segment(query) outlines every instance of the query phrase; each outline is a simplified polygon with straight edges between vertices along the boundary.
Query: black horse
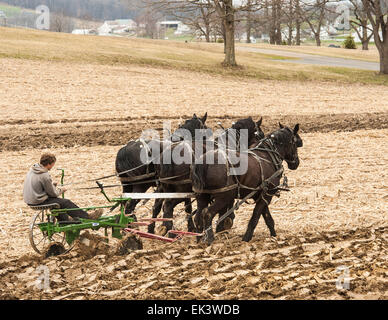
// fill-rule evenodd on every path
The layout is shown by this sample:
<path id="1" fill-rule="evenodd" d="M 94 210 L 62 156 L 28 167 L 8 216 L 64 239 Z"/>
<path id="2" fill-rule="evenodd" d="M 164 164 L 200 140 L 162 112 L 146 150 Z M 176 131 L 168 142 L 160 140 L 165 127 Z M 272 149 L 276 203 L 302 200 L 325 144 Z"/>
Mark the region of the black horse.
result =
<path id="1" fill-rule="evenodd" d="M 116 158 L 115 165 L 116 170 L 122 185 L 123 193 L 144 193 L 151 187 L 157 187 L 155 167 L 153 160 L 159 156 L 161 156 L 152 154 L 150 145 L 155 144 L 160 144 L 160 151 L 173 140 L 179 139 L 182 128 L 194 133 L 196 129 L 204 128 L 207 117 L 207 113 L 201 118 L 194 114 L 192 118 L 188 120 L 175 131 L 171 136 L 169 141 L 149 140 L 145 141 L 140 139 L 132 141 L 118 151 Z M 134 199 L 129 202 L 125 209 L 125 213 L 128 215 L 133 213 L 140 200 Z M 160 211 L 163 203 L 163 199 L 156 199 L 153 208 L 153 215 L 158 214 Z M 141 153 L 144 148 L 148 154 L 149 161 L 145 163 Z"/>
<path id="2" fill-rule="evenodd" d="M 261 215 L 263 216 L 272 236 L 276 236 L 273 220 L 268 207 L 274 195 L 278 192 L 278 188 L 283 171 L 282 160 L 286 161 L 289 169 L 296 170 L 299 165 L 298 148 L 303 146 L 303 142 L 298 134 L 299 124 L 295 126 L 293 130 L 280 124 L 280 129 L 270 134 L 247 151 L 247 171 L 243 174 L 234 176 L 229 175 L 230 165 L 221 163 L 209 164 L 193 164 L 192 169 L 192 180 L 193 188 L 197 193 L 197 214 L 195 218 L 196 232 L 206 231 L 208 245 L 215 239 L 212 229 L 212 221 L 215 215 L 220 212 L 225 212 L 228 208 L 232 208 L 235 199 L 252 198 L 256 204 L 243 240 L 247 242 L 251 240 L 255 228 Z M 218 149 L 210 152 L 218 153 Z"/>
<path id="3" fill-rule="evenodd" d="M 195 159 L 197 152 L 205 153 L 208 147 L 206 141 L 196 141 L 192 142 L 191 139 L 189 141 L 185 140 L 178 144 L 171 145 L 163 151 L 172 154 L 179 154 L 180 157 L 184 157 L 184 154 L 188 155 L 191 159 L 182 163 L 177 163 L 173 156 L 168 164 L 161 161 L 160 165 L 156 165 L 157 175 L 159 179 L 162 192 L 171 192 L 188 193 L 192 192 L 191 173 L 191 164 Z M 221 148 L 222 143 L 226 147 L 231 146 L 236 149 L 240 139 L 236 139 L 247 133 L 247 138 L 248 144 L 246 148 L 251 144 L 263 138 L 264 134 L 260 127 L 262 122 L 262 118 L 255 123 L 251 117 L 240 120 L 233 124 L 231 129 L 235 129 L 235 135 L 228 135 L 227 133 L 232 131 L 228 129 L 216 139 L 215 148 Z M 187 200 L 183 199 L 165 199 L 163 207 L 164 218 L 173 218 L 173 212 L 175 207 L 184 200 L 186 204 L 185 211 L 187 215 L 188 231 L 194 231 L 195 228 L 192 219 L 193 214 L 191 204 L 188 207 Z M 233 214 L 229 218 L 218 225 L 216 232 L 219 232 L 231 228 L 233 224 Z M 174 227 L 172 221 L 165 221 L 159 232 L 159 234 L 165 234 Z M 154 225 L 150 225 L 149 232 L 154 232 Z M 227 139 L 232 139 L 229 144 Z M 203 135 L 197 135 L 200 139 Z M 199 146 L 201 150 L 195 149 Z"/>

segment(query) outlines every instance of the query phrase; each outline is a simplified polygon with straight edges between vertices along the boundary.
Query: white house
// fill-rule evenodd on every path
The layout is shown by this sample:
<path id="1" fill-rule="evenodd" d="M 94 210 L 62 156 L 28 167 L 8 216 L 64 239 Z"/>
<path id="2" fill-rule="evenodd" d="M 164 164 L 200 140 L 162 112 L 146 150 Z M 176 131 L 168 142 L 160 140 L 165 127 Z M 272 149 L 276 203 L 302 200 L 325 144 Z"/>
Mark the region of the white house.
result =
<path id="1" fill-rule="evenodd" d="M 101 35 L 105 35 L 122 34 L 127 33 L 136 29 L 137 25 L 132 19 L 115 19 L 117 20 L 105 21 L 106 22 L 98 28 L 98 34 Z"/>
<path id="2" fill-rule="evenodd" d="M 0 25 L 2 25 L 6 26 L 7 17 L 4 12 L 0 10 Z"/>
<path id="3" fill-rule="evenodd" d="M 184 24 L 180 21 L 162 21 L 157 23 L 161 27 L 175 29 L 174 35 L 179 35 L 190 32 L 190 27 Z"/>
<path id="4" fill-rule="evenodd" d="M 131 19 L 117 19 L 114 21 L 118 22 L 119 26 L 123 26 L 128 27 L 129 30 L 134 30 L 138 27 L 137 26 L 136 22 Z"/>
<path id="5" fill-rule="evenodd" d="M 111 35 L 113 32 L 113 28 L 119 26 L 117 22 L 113 21 L 105 21 L 103 25 L 100 26 L 97 30 L 99 35 Z"/>
<path id="6" fill-rule="evenodd" d="M 88 29 L 74 29 L 72 32 L 72 34 L 82 35 L 86 35 L 89 34 L 90 30 Z"/>
<path id="7" fill-rule="evenodd" d="M 239 40 L 239 41 L 246 42 L 247 42 L 247 33 L 243 33 L 240 39 Z M 251 36 L 250 35 L 250 39 L 251 43 L 256 43 L 257 41 L 255 37 Z"/>
<path id="8" fill-rule="evenodd" d="M 182 23 L 181 22 L 178 26 L 177 30 L 173 33 L 176 35 L 179 35 L 187 33 L 191 32 L 190 31 L 190 27 Z"/>

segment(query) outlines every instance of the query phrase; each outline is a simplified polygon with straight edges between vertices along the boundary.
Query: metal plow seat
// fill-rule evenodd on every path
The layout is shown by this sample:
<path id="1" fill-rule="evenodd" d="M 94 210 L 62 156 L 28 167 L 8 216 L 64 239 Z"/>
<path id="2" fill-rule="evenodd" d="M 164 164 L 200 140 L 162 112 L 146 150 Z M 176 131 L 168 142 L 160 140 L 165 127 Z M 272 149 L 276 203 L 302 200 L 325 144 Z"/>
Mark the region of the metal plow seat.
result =
<path id="1" fill-rule="evenodd" d="M 51 203 L 53 204 L 37 205 L 29 205 L 30 208 L 34 210 L 38 210 L 42 211 L 43 210 L 60 209 L 60 205 L 57 203 Z"/>
<path id="2" fill-rule="evenodd" d="M 38 211 L 46 211 L 54 209 L 60 209 L 60 205 L 57 203 L 51 203 L 53 204 L 39 205 L 33 205 L 35 206 L 30 205 L 28 206 L 32 209 Z M 75 224 L 79 224 L 82 222 L 78 220 L 72 220 L 70 221 L 58 221 L 58 224 L 61 225 Z M 45 223 L 47 222 L 39 222 L 41 223 L 36 223 L 36 225 L 40 225 Z M 47 215 L 51 215 L 49 214 L 47 213 Z"/>

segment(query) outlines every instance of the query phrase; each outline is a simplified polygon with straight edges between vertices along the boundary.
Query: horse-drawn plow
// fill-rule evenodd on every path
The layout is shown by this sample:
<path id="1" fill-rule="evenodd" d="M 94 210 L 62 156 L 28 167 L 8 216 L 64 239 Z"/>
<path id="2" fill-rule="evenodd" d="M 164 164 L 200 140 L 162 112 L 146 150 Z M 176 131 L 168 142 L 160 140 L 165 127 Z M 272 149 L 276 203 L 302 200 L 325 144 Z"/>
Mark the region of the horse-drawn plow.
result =
<path id="1" fill-rule="evenodd" d="M 81 188 L 79 190 L 99 189 L 109 204 L 109 206 L 65 209 L 56 203 L 32 207 L 40 212 L 34 216 L 30 225 L 30 244 L 36 252 L 41 253 L 47 242 L 55 242 L 58 247 L 57 252 L 62 253 L 70 251 L 76 239 L 80 238 L 80 232 L 87 229 L 96 230 L 103 228 L 108 240 L 108 229 L 111 229 L 111 236 L 121 240 L 126 232 L 139 237 L 172 243 L 186 236 L 194 236 L 205 241 L 210 245 L 214 239 L 212 219 L 219 213 L 216 232 L 225 231 L 233 226 L 233 218 L 230 217 L 239 206 L 252 198 L 257 203 L 243 241 L 250 241 L 260 215 L 264 212 L 265 221 L 272 235 L 276 236 L 273 220 L 269 213 L 268 206 L 273 196 L 285 189 L 280 186 L 280 180 L 284 172 L 282 161 L 286 161 L 290 170 L 295 170 L 299 165 L 297 149 L 304 144 L 298 135 L 299 125 L 292 129 L 282 126 L 279 122 L 279 129 L 266 137 L 260 127 L 262 119 L 255 123 L 251 117 L 240 120 L 213 140 L 199 140 L 195 142 L 184 137 L 185 134 L 194 136 L 195 130 L 208 133 L 205 124 L 207 113 L 200 119 L 195 114 L 181 126 L 166 140 L 151 140 L 147 142 L 142 138 L 130 142 L 118 152 L 116 159 L 116 173 L 88 181 L 97 182 L 97 187 Z M 119 214 L 94 219 L 90 217 L 63 220 L 64 216 L 71 215 L 71 211 L 79 210 L 108 209 L 112 213 L 116 208 L 120 208 Z M 173 212 L 175 205 L 185 201 L 186 220 L 188 224 L 187 231 L 173 230 Z M 137 221 L 134 211 L 137 203 L 141 200 L 155 200 L 152 218 Z M 229 154 L 239 153 L 241 165 L 246 158 L 245 174 L 234 174 L 235 168 Z M 211 162 L 204 164 L 197 152 L 201 154 L 212 155 L 211 160 L 223 155 L 225 163 L 221 165 Z M 123 187 L 123 195 L 119 198 L 108 198 L 104 188 Z M 116 177 L 122 184 L 104 186 L 100 180 Z M 191 156 L 189 163 L 181 162 L 180 153 L 186 149 Z M 154 234 L 155 222 L 161 221 L 165 230 L 161 229 L 161 235 Z M 190 198 L 197 200 L 197 210 L 192 210 Z M 163 205 L 164 219 L 156 218 Z M 151 186 L 157 188 L 154 193 L 146 193 Z M 64 186 L 64 170 L 62 169 L 61 185 Z M 144 226 L 148 226 L 148 232 L 138 230 Z M 207 181 L 209 171 L 213 181 Z M 172 154 L 175 158 L 170 163 Z M 211 190 L 204 186 L 211 185 Z M 195 224 L 192 218 L 195 214 Z"/>
<path id="2" fill-rule="evenodd" d="M 108 239 L 108 230 L 111 230 L 111 237 L 118 239 L 122 239 L 128 233 L 144 238 L 170 243 L 176 242 L 186 236 L 202 236 L 198 233 L 176 230 L 169 230 L 167 233 L 168 237 L 155 234 L 139 230 L 140 227 L 146 227 L 155 222 L 164 222 L 174 220 L 167 218 L 144 218 L 137 220 L 135 215 L 125 215 L 125 207 L 134 199 L 144 200 L 149 199 L 173 199 L 190 198 L 194 197 L 194 193 L 129 193 L 124 194 L 119 198 L 114 198 L 110 199 L 105 192 L 102 184 L 97 182 L 102 194 L 110 204 L 106 206 L 94 206 L 82 208 L 70 209 L 60 209 L 57 203 L 47 205 L 29 206 L 34 210 L 38 211 L 32 218 L 29 228 L 29 238 L 31 246 L 37 253 L 41 254 L 45 252 L 50 245 L 54 245 L 54 249 L 53 254 L 63 254 L 68 252 L 73 248 L 75 240 L 80 237 L 81 231 L 86 230 L 91 230 L 96 231 L 100 229 L 104 229 L 105 238 Z M 66 214 L 72 211 L 81 209 L 87 211 L 98 209 L 109 209 L 110 213 L 119 208 L 120 214 L 103 216 L 95 220 L 79 218 L 78 220 L 64 221 L 59 221 L 57 217 L 61 214 Z"/>

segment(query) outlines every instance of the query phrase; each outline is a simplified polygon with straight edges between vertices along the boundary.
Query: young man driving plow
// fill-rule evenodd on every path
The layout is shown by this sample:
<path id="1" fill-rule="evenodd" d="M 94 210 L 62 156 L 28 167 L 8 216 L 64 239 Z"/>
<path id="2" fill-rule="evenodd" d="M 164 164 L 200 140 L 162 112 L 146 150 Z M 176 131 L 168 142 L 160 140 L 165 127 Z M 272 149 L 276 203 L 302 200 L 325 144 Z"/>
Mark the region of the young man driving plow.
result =
<path id="1" fill-rule="evenodd" d="M 54 154 L 48 153 L 44 153 L 41 157 L 39 163 L 33 165 L 27 175 L 24 184 L 23 195 L 24 201 L 27 205 L 32 206 L 45 205 L 57 203 L 61 209 L 67 209 L 80 208 L 74 203 L 70 199 L 60 198 L 60 195 L 66 191 L 66 188 L 58 188 L 57 183 L 53 183 L 49 172 L 54 166 L 56 162 L 56 158 Z M 80 209 L 80 210 L 69 211 L 68 213 L 62 213 L 58 215 L 58 221 L 69 221 L 69 216 L 74 220 L 80 218 L 96 220 L 103 214 L 103 209 L 96 209 L 93 213 L 89 214 L 85 211 Z"/>

